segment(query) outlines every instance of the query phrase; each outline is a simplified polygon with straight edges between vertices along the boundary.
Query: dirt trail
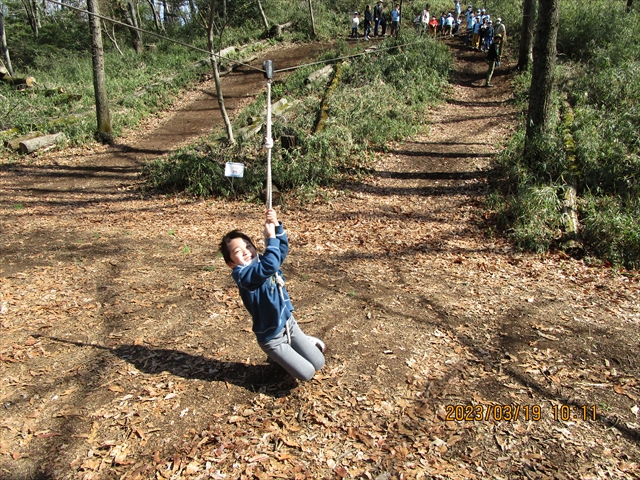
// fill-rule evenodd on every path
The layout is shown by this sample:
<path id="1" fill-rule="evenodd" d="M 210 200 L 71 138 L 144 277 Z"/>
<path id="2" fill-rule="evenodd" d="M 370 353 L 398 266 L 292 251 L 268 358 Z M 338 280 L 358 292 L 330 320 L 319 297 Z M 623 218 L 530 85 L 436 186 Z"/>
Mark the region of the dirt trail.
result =
<path id="1" fill-rule="evenodd" d="M 143 197 L 136 189 L 136 173 L 145 156 L 176 144 L 161 126 L 141 139 L 125 140 L 127 155 L 111 152 L 114 163 L 106 172 L 81 152 L 0 174 L 0 211 L 3 221 L 0 287 L 0 395 L 3 405 L 0 463 L 3 478 L 344 478 L 637 478 L 640 454 L 638 408 L 640 290 L 637 276 L 619 274 L 559 255 L 536 256 L 517 253 L 504 240 L 487 236 L 484 199 L 487 192 L 487 165 L 515 125 L 507 63 L 499 70 L 493 89 L 481 88 L 485 65 L 482 55 L 465 50 L 455 38 L 449 41 L 457 59 L 448 101 L 433 109 L 430 133 L 390 146 L 390 153 L 377 157 L 377 173 L 363 182 L 324 192 L 320 202 L 282 207 L 280 215 L 290 235 L 292 250 L 284 267 L 299 322 L 308 333 L 323 338 L 328 345 L 327 366 L 313 381 L 295 386 L 258 349 L 228 270 L 215 255 L 217 240 L 229 229 L 239 227 L 259 239 L 263 207 L 230 201 Z M 195 122 L 182 133 L 206 130 Z M 186 125 L 169 116 L 164 126 Z"/>
<path id="2" fill-rule="evenodd" d="M 20 173 L 26 177 L 21 186 L 36 195 L 53 190 L 59 198 L 65 192 L 77 194 L 81 190 L 88 195 L 108 195 L 114 188 L 130 186 L 134 182 L 145 163 L 210 133 L 214 127 L 222 124 L 222 119 L 218 105 L 214 83 L 212 79 L 202 83 L 194 90 L 185 94 L 169 111 L 163 113 L 161 118 L 151 118 L 138 129 L 116 140 L 113 146 L 95 146 L 78 149 L 71 149 L 21 169 Z M 265 90 L 265 80 L 261 71 L 250 67 L 262 68 L 263 57 L 237 68 L 222 78 L 226 110 L 231 117 L 238 112 L 259 93 Z M 277 69 L 283 69 L 299 65 L 326 49 L 328 45 L 321 43 L 270 47 L 263 55 L 273 61 Z"/>

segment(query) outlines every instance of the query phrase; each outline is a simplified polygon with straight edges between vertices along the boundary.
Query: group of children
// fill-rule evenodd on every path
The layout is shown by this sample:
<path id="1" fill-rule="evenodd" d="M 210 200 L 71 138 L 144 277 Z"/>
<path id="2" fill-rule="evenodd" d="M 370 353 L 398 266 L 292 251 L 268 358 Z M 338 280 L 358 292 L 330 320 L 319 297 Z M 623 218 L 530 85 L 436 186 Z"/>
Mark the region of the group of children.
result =
<path id="1" fill-rule="evenodd" d="M 434 15 L 432 18 L 430 11 L 430 5 L 426 3 L 426 5 L 419 15 L 414 20 L 414 25 L 417 31 L 421 34 L 428 32 L 433 36 L 437 36 L 438 34 L 451 36 L 457 34 L 460 22 L 458 18 L 451 12 L 447 12 L 443 11 L 439 20 Z"/>
<path id="2" fill-rule="evenodd" d="M 506 39 L 506 28 L 501 18 L 497 18 L 495 24 L 486 10 L 483 8 L 476 10 L 475 15 L 472 5 L 469 5 L 465 14 L 467 23 L 466 45 L 476 51 L 481 51 L 487 53 L 487 62 L 489 66 L 486 79 L 486 87 L 492 87 L 491 80 L 496 67 L 500 66 L 501 57 Z"/>
<path id="3" fill-rule="evenodd" d="M 373 36 L 378 37 L 379 35 L 384 37 L 386 34 L 387 17 L 385 4 L 380 0 L 373 9 L 369 5 L 365 6 L 363 25 L 363 39 L 369 41 L 373 27 Z M 392 10 L 390 16 L 391 23 L 390 34 L 395 35 L 398 30 L 400 18 L 400 5 L 396 4 Z M 360 13 L 355 11 L 351 19 L 351 38 L 357 39 L 359 35 L 358 31 L 360 24 Z"/>
<path id="4" fill-rule="evenodd" d="M 504 28 L 499 17 L 495 24 L 484 8 L 477 10 L 474 15 L 473 7 L 469 5 L 465 13 L 467 24 L 467 44 L 476 50 L 488 51 L 494 36 L 501 33 L 504 39 L 506 31 L 498 31 Z M 414 25 L 419 34 L 428 32 L 435 36 L 439 34 L 445 36 L 457 35 L 462 23 L 462 16 L 460 4 L 460 0 L 453 0 L 453 10 L 442 12 L 439 19 L 435 15 L 431 15 L 429 3 L 427 4 L 418 16 L 414 18 Z M 365 7 L 362 22 L 360 11 L 355 11 L 351 19 L 351 38 L 359 39 L 359 29 L 363 26 L 363 39 L 368 41 L 373 29 L 373 36 L 377 37 L 380 32 L 383 37 L 386 33 L 387 16 L 385 2 L 379 0 L 372 10 L 370 4 Z M 400 5 L 396 3 L 389 16 L 391 23 L 391 35 L 397 33 L 400 21 Z"/>
<path id="5" fill-rule="evenodd" d="M 474 13 L 471 4 L 466 11 L 467 29 L 466 45 L 477 51 L 488 52 L 494 38 L 499 34 L 504 41 L 506 34 L 506 28 L 502 22 L 501 18 L 497 18 L 495 24 L 484 8 L 478 10 Z"/>

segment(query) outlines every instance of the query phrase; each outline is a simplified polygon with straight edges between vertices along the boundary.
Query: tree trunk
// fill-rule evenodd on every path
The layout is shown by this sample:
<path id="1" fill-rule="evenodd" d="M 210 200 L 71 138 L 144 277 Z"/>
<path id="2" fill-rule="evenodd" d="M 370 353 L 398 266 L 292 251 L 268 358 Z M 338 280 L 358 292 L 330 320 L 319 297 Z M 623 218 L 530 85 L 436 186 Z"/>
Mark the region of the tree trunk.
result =
<path id="1" fill-rule="evenodd" d="M 632 8 L 633 0 L 627 0 L 626 11 L 626 13 L 628 13 L 630 12 Z"/>
<path id="2" fill-rule="evenodd" d="M 312 0 L 308 0 L 309 10 L 310 14 L 311 32 L 311 34 L 312 38 L 316 38 L 316 31 L 314 17 L 313 9 L 312 4 Z"/>
<path id="3" fill-rule="evenodd" d="M 261 1 L 262 0 L 257 0 L 257 3 L 262 20 L 267 36 L 269 33 L 269 23 L 262 6 Z"/>
<path id="4" fill-rule="evenodd" d="M 533 158 L 533 144 L 536 137 L 546 135 L 549 131 L 552 124 L 553 115 L 552 104 L 552 92 L 554 81 L 554 72 L 556 61 L 556 45 L 559 22 L 559 8 L 560 0 L 539 0 L 539 11 L 544 13 L 538 17 L 535 41 L 532 77 L 530 90 L 525 143 L 525 157 Z"/>
<path id="5" fill-rule="evenodd" d="M 521 71 L 525 71 L 533 61 L 533 51 L 534 32 L 536 9 L 536 0 L 524 0 L 523 5 L 523 19 L 519 52 L 519 57 L 517 69 Z"/>
<path id="6" fill-rule="evenodd" d="M 157 10 L 154 3 L 154 0 L 147 0 L 151 8 L 153 16 L 155 27 L 155 28 L 157 32 L 164 31 L 164 27 L 161 21 L 160 20 Z"/>
<path id="7" fill-rule="evenodd" d="M 32 0 L 32 7 L 34 15 L 34 18 L 35 24 L 38 30 L 41 26 L 41 22 L 39 12 L 40 11 L 37 0 Z"/>
<path id="8" fill-rule="evenodd" d="M 26 14 L 35 39 L 38 39 L 39 30 L 38 29 L 39 22 L 37 20 L 37 10 L 34 11 L 33 4 L 30 0 L 22 0 L 23 5 L 25 9 Z"/>
<path id="9" fill-rule="evenodd" d="M 168 5 L 166 0 L 162 0 L 163 9 L 163 13 L 164 21 L 165 24 L 170 23 L 170 17 L 168 9 Z"/>
<path id="10" fill-rule="evenodd" d="M 128 0 L 127 2 L 125 14 L 126 22 L 133 27 L 130 30 L 132 38 L 132 45 L 135 50 L 138 54 L 142 53 L 144 49 L 141 32 L 139 30 L 134 0 Z"/>
<path id="11" fill-rule="evenodd" d="M 189 17 L 189 21 L 190 23 L 194 23 L 197 18 L 198 14 L 198 10 L 197 6 L 193 0 L 189 0 L 189 13 L 190 11 Z"/>
<path id="12" fill-rule="evenodd" d="M 323 130 L 328 116 L 328 102 L 339 84 L 342 74 L 342 67 L 340 62 L 335 64 L 335 74 L 328 87 L 322 100 L 317 120 L 316 121 L 313 132 L 316 134 Z"/>
<path id="13" fill-rule="evenodd" d="M 333 73 L 334 67 L 331 65 L 327 65 L 315 71 L 308 75 L 304 82 L 306 86 L 307 85 L 317 82 L 324 81 L 328 81 Z"/>
<path id="14" fill-rule="evenodd" d="M 216 0 L 211 0 L 210 9 L 208 31 L 208 47 L 209 49 L 211 62 L 213 70 L 218 103 L 226 129 L 229 142 L 233 145 L 236 143 L 233 134 L 232 126 L 225 107 L 217 61 L 215 54 L 213 35 L 215 8 Z"/>
<path id="15" fill-rule="evenodd" d="M 13 76 L 13 72 L 10 57 L 8 48 L 6 40 L 6 36 L 4 27 L 3 16 L 2 12 L 0 12 L 0 42 L 5 66 L 10 76 Z"/>
<path id="16" fill-rule="evenodd" d="M 106 88 L 106 84 L 104 68 L 104 56 L 100 22 L 99 16 L 98 0 L 87 0 L 87 6 L 90 13 L 90 27 L 92 43 L 93 81 L 96 104 L 97 124 L 98 129 L 97 134 L 99 140 L 105 143 L 111 143 L 113 139 L 111 119 Z"/>
<path id="17" fill-rule="evenodd" d="M 288 23 L 277 25 L 273 25 L 270 30 L 269 35 L 269 36 L 278 38 L 279 37 L 283 34 L 284 30 L 292 26 L 294 24 L 291 22 L 286 22 Z"/>

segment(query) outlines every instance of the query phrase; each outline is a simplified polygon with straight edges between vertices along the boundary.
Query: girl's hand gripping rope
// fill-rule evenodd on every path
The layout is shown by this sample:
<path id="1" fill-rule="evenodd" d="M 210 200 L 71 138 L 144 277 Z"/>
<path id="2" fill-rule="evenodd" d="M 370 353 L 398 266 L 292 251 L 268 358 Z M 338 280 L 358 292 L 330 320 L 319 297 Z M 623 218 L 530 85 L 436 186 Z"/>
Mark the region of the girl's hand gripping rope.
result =
<path id="1" fill-rule="evenodd" d="M 278 223 L 277 215 L 274 209 L 268 209 L 266 213 L 266 218 L 265 227 L 263 233 L 265 240 L 266 245 L 268 238 L 275 238 L 276 236 L 275 230 Z"/>
<path id="2" fill-rule="evenodd" d="M 279 222 L 278 221 L 276 211 L 272 208 L 271 208 L 266 211 L 266 221 L 267 223 L 271 223 L 275 226 L 277 226 Z"/>

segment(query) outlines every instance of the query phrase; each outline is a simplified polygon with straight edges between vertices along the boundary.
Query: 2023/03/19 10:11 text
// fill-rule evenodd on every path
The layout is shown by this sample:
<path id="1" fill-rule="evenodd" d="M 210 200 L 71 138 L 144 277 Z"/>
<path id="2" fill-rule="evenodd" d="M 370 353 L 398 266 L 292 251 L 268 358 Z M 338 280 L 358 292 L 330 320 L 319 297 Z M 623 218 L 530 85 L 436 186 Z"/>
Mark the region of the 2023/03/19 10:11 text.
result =
<path id="1" fill-rule="evenodd" d="M 519 420 L 528 421 L 539 421 L 543 419 L 545 414 L 545 409 L 540 405 L 497 404 L 479 405 L 445 405 L 446 416 L 445 421 L 515 421 Z M 597 410 L 595 405 L 584 406 L 566 405 L 552 405 L 550 409 L 546 410 L 551 414 L 553 421 L 584 421 L 597 419 Z"/>

